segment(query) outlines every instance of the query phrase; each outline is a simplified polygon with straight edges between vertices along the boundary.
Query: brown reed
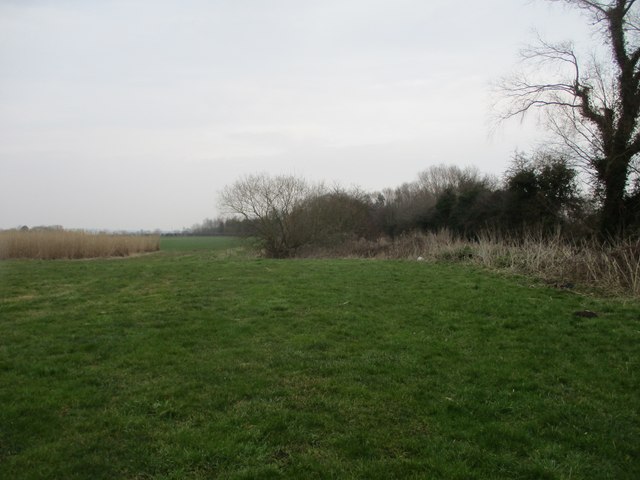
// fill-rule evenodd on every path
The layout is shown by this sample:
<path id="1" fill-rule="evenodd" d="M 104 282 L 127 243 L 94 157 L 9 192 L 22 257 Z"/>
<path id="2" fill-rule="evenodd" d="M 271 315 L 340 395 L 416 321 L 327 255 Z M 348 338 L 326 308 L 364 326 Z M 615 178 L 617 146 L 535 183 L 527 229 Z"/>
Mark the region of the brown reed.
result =
<path id="1" fill-rule="evenodd" d="M 81 231 L 71 231 L 58 229 L 27 230 L 12 230 L 0 231 L 0 259 L 26 258 L 47 260 L 56 259 L 72 259 L 114 257 L 123 257 L 131 255 L 159 250 L 159 235 L 143 235 L 92 233 Z"/>

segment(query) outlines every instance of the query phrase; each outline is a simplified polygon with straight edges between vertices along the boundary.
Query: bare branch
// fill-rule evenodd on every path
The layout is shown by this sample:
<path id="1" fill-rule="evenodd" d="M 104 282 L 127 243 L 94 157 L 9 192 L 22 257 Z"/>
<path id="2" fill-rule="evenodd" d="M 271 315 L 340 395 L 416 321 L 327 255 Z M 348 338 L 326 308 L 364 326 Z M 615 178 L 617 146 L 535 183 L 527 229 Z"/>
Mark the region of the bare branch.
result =
<path id="1" fill-rule="evenodd" d="M 603 36 L 612 57 L 599 61 L 594 52 L 590 57 L 590 64 L 580 60 L 571 42 L 551 43 L 538 38 L 536 44 L 520 52 L 526 69 L 524 73 L 503 80 L 501 84 L 502 104 L 501 118 L 505 120 L 535 110 L 546 112 L 549 128 L 601 184 L 604 197 L 603 212 L 603 234 L 616 235 L 623 227 L 624 197 L 631 165 L 636 165 L 640 156 L 640 14 L 637 0 L 548 0 L 578 8 L 592 18 L 593 24 Z"/>

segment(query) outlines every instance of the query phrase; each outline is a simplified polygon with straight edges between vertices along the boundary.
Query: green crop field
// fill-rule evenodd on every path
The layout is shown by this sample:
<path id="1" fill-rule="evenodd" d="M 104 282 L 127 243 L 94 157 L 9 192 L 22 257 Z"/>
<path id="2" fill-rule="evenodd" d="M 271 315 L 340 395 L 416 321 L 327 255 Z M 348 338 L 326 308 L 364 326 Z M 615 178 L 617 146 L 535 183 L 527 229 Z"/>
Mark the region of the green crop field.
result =
<path id="1" fill-rule="evenodd" d="M 71 261 L 8 260 L 0 262 L 0 479 L 211 479 L 332 478 L 393 479 L 640 479 L 640 307 L 636 302 L 592 297 L 549 288 L 521 278 L 503 277 L 467 266 L 399 261 L 333 260 L 263 260 L 232 253 L 233 239 L 162 239 L 160 252 L 133 258 Z M 600 316 L 589 319 L 573 315 L 577 310 L 593 310 Z"/>

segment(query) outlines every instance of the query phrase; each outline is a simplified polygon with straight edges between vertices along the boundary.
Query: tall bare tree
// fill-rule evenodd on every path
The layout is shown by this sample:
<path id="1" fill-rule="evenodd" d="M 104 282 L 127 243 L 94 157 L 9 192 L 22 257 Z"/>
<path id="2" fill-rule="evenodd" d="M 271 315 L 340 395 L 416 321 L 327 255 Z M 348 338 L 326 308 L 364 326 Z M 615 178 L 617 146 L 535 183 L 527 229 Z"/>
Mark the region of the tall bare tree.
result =
<path id="1" fill-rule="evenodd" d="M 504 81 L 501 89 L 509 105 L 503 112 L 503 118 L 518 116 L 536 108 L 547 110 L 550 127 L 588 168 L 595 176 L 602 195 L 601 233 L 607 236 L 618 236 L 624 231 L 627 205 L 625 201 L 630 176 L 636 156 L 640 153 L 640 18 L 635 0 L 547 0 L 579 8 L 588 15 L 605 40 L 604 45 L 610 56 L 602 61 L 595 52 L 585 61 L 580 58 L 571 42 L 555 44 L 539 40 L 538 44 L 523 51 L 523 58 L 528 64 L 555 68 L 539 68 L 534 72 L 516 75 Z"/>

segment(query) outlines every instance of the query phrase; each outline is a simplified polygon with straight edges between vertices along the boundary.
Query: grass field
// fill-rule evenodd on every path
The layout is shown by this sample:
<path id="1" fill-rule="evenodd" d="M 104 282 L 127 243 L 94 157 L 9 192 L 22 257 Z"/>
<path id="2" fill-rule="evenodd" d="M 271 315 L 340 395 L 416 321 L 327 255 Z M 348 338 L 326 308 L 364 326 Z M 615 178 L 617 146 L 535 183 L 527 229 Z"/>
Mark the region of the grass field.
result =
<path id="1" fill-rule="evenodd" d="M 500 277 L 469 266 L 398 261 L 332 260 L 261 260 L 229 254 L 229 239 L 162 239 L 160 253 L 126 259 L 75 261 L 12 260 L 0 262 L 0 478 L 15 479 L 227 479 L 313 478 L 542 479 L 640 479 L 640 308 L 637 303 L 595 298 L 534 285 L 524 279 Z M 600 313 L 596 318 L 575 317 L 573 312 L 587 309 Z"/>

